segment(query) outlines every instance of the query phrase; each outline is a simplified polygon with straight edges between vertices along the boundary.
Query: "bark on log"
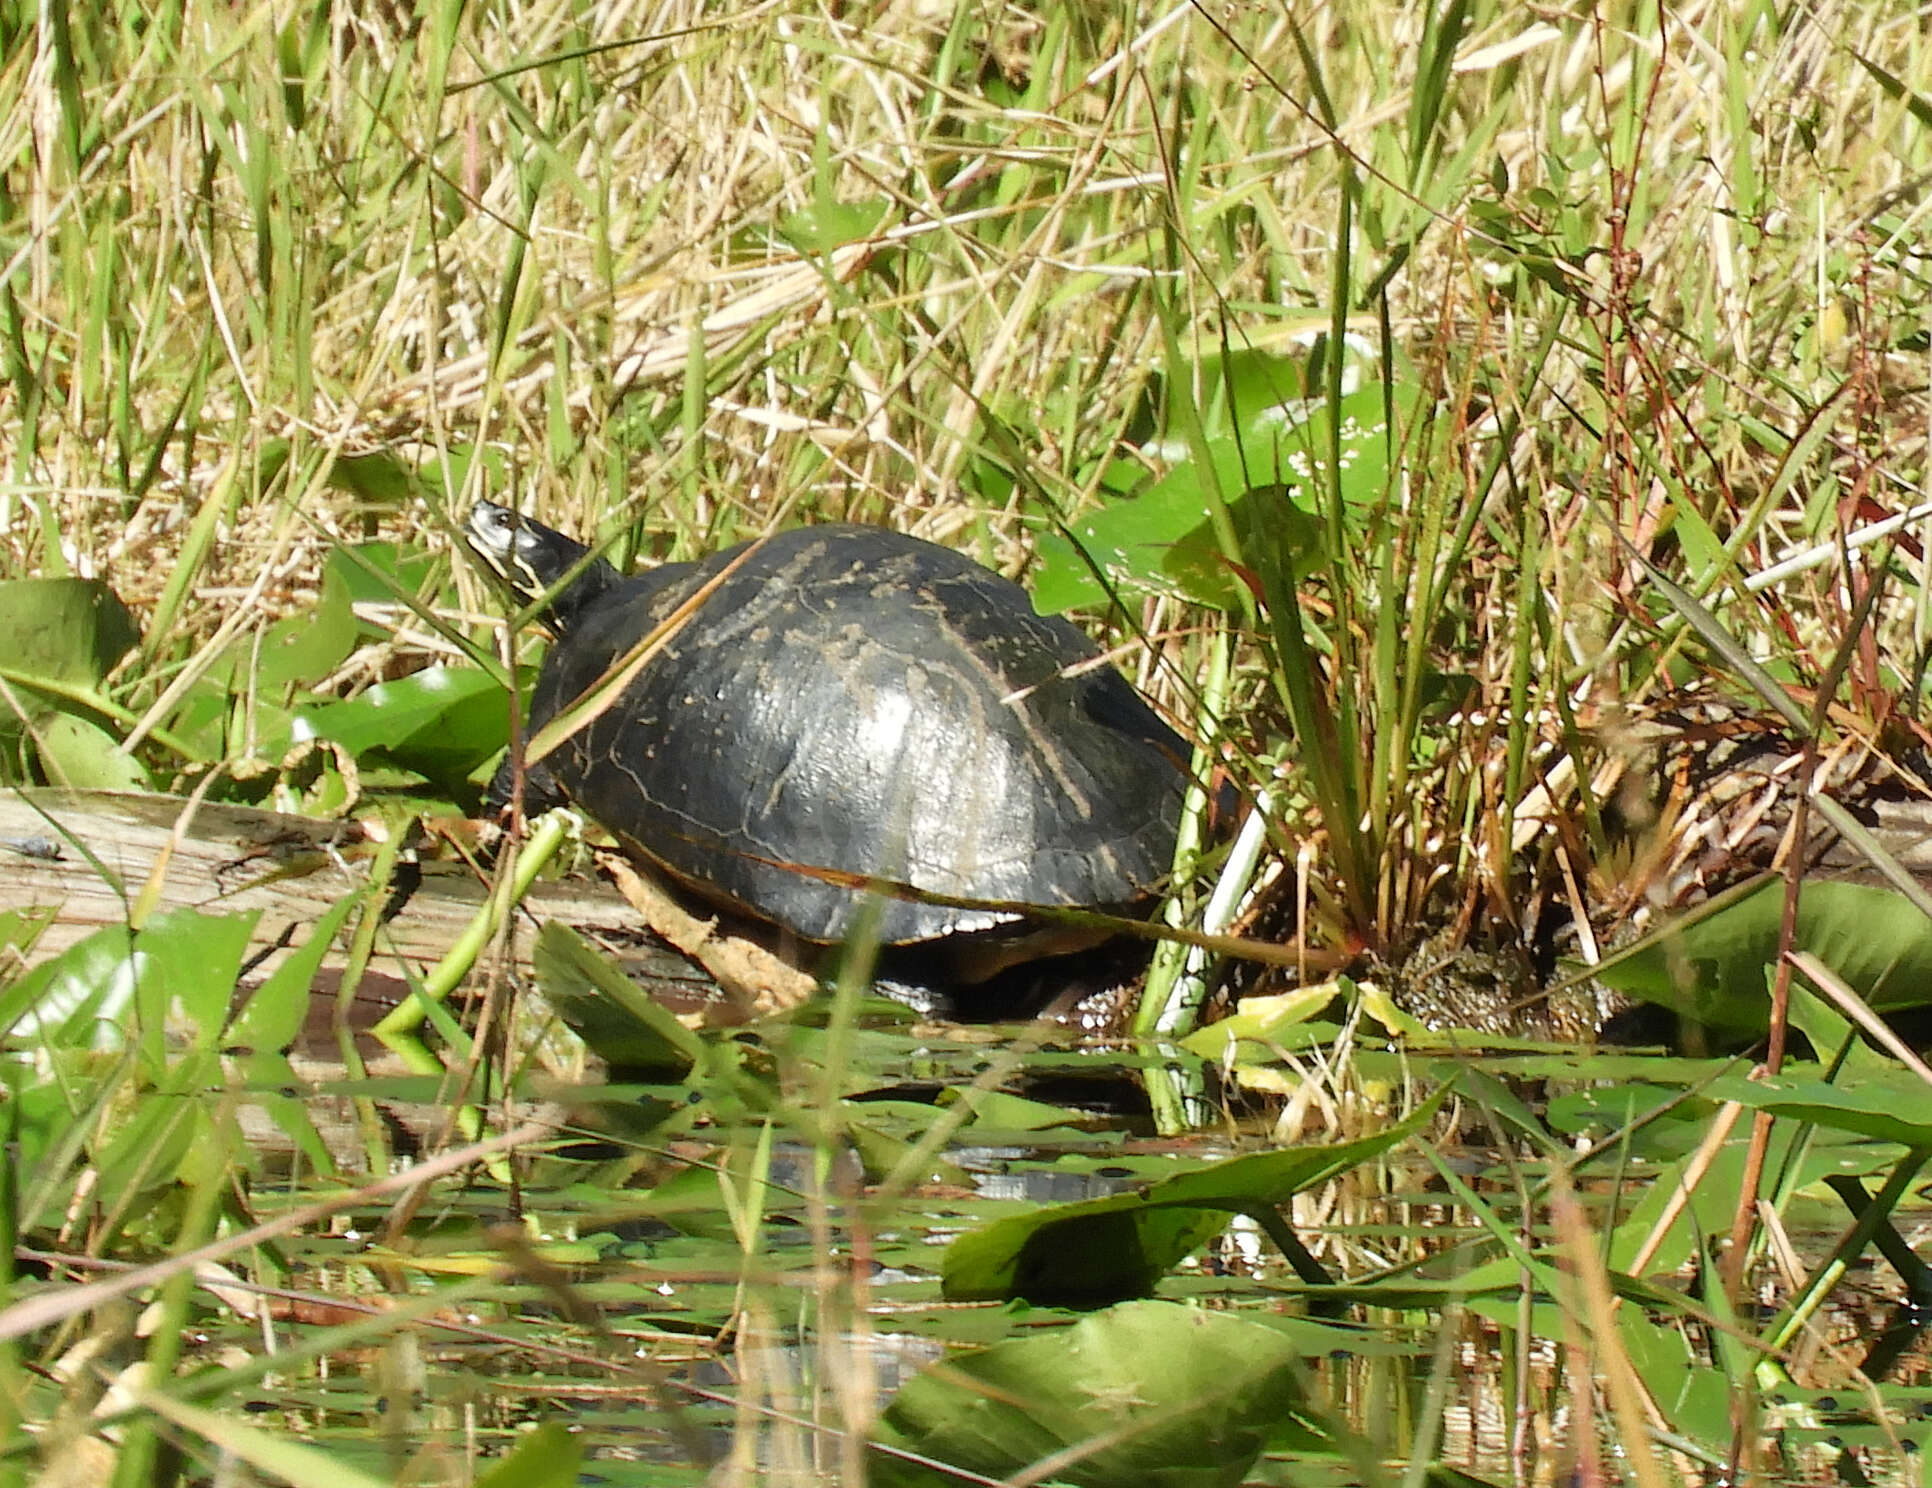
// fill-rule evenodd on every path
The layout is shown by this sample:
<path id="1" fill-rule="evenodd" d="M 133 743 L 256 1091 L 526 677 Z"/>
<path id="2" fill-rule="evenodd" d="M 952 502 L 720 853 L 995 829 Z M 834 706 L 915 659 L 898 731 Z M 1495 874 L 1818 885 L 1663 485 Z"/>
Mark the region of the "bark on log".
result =
<path id="1" fill-rule="evenodd" d="M 0 790 L 0 913 L 51 912 L 52 918 L 26 955 L 37 965 L 105 926 L 125 924 L 147 890 L 149 916 L 182 907 L 220 913 L 256 912 L 245 984 L 257 984 L 288 950 L 307 941 L 320 914 L 346 897 L 369 894 L 375 842 L 360 823 L 319 821 L 260 809 L 133 793 L 42 789 Z M 406 865 L 390 886 L 373 955 L 345 1020 L 370 1075 L 400 1074 L 402 1066 L 367 1032 L 468 927 L 489 891 L 483 878 L 461 861 L 428 860 Z M 356 917 L 352 915 L 314 980 L 307 1026 L 289 1052 L 294 1071 L 309 1084 L 303 1107 L 342 1170 L 361 1171 L 371 1151 L 448 1141 L 449 1110 L 443 1105 L 367 1099 L 332 1084 L 345 1076 L 337 994 Z M 536 931 L 545 920 L 562 920 L 614 950 L 634 978 L 667 1003 L 701 1004 L 719 994 L 702 972 L 640 927 L 637 911 L 601 879 L 572 878 L 534 886 L 516 913 L 507 942 L 512 968 L 527 973 Z M 288 1153 L 288 1138 L 256 1103 L 243 1100 L 236 1112 L 248 1143 L 264 1153 Z"/>
<path id="2" fill-rule="evenodd" d="M 191 907 L 212 912 L 258 912 L 250 948 L 264 958 L 250 976 L 266 975 L 287 946 L 303 943 L 319 915 L 346 896 L 367 892 L 375 844 L 361 823 L 320 821 L 261 809 L 134 793 L 41 789 L 0 791 L 0 911 L 52 910 L 54 917 L 33 947 L 30 960 L 40 962 L 107 924 L 124 924 L 144 890 L 152 890 L 154 911 Z M 404 865 L 389 897 L 368 979 L 375 1012 L 441 958 L 483 904 L 488 885 L 461 861 L 428 860 Z M 561 920 L 603 941 L 627 948 L 641 981 L 689 996 L 706 979 L 681 956 L 646 937 L 631 906 L 602 880 L 573 878 L 534 886 L 517 912 L 508 941 L 514 966 L 527 972 L 535 931 L 545 920 Z M 346 955 L 340 944 L 324 959 L 324 975 L 340 971 Z"/>

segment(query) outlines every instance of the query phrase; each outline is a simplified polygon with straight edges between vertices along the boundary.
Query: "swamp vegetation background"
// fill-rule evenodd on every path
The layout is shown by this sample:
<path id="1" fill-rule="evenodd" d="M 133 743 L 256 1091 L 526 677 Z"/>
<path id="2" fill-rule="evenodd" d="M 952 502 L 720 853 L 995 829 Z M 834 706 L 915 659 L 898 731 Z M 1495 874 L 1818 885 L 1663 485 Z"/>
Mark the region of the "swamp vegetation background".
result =
<path id="1" fill-rule="evenodd" d="M 1680 1057 L 1425 1026 L 1402 1008 L 1417 963 L 1500 957 L 1511 993 L 1584 974 L 1695 898 L 1684 804 L 1640 726 L 1698 684 L 1830 790 L 1805 807 L 1837 827 L 1870 759 L 1915 760 L 1932 606 L 1925 569 L 1932 25 L 1910 4 L 934 3 L 27 4 L 0 0 L 0 743 L 11 782 L 161 792 L 164 829 L 190 800 L 358 824 L 265 857 L 255 817 L 228 817 L 250 883 L 321 886 L 300 916 L 234 910 L 232 874 L 191 905 L 167 898 L 171 858 L 126 817 L 83 838 L 56 797 L 11 795 L 0 879 L 62 856 L 106 887 L 104 923 L 31 890 L 0 911 L 0 1105 L 14 1157 L 0 1182 L 0 1482 L 942 1481 L 913 1452 L 994 1481 L 1634 1481 L 1916 1478 L 1924 1361 L 1889 1309 L 1927 1295 L 1909 1249 L 1932 1100 L 1910 1046 L 1851 1035 L 1865 1003 L 1908 1013 L 1932 984 L 1914 879 L 1879 843 L 1853 844 L 1887 887 L 1801 888 L 1796 867 L 1708 940 L 1639 955 L 1619 990 L 1697 1011 L 1711 1028 Z M 866 1001 L 858 977 L 806 1014 L 700 1037 L 653 1016 L 576 930 L 510 918 L 467 1012 L 378 1072 L 343 1028 L 359 988 L 449 990 L 466 972 L 384 916 L 419 857 L 472 877 L 457 829 L 507 741 L 506 681 L 537 643 L 455 539 L 473 499 L 509 500 L 631 562 L 688 556 L 791 522 L 884 522 L 963 548 L 1086 621 L 1261 815 L 1260 898 L 1231 931 L 1267 945 L 1239 1018 L 1161 1041 L 1091 1043 L 1066 1030 L 927 1030 Z M 600 1084 L 554 1008 L 621 1007 L 623 1068 Z M 1186 852 L 1170 921 L 1197 930 L 1222 855 Z M 323 1088 L 282 1054 L 313 1014 L 344 1068 Z M 946 1347 L 954 1368 L 893 1387 Z"/>

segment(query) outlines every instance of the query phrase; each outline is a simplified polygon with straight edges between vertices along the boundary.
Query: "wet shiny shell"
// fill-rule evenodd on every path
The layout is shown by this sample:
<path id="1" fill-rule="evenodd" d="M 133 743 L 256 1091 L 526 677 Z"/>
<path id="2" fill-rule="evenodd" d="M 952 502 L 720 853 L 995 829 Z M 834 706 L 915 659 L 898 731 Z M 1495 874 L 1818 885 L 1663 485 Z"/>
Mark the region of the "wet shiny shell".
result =
<path id="1" fill-rule="evenodd" d="M 1126 907 L 1156 892 L 1170 863 L 1185 782 L 1186 746 L 1068 622 L 1037 616 L 1021 588 L 949 550 L 879 528 L 831 526 L 783 532 L 757 546 L 605 712 L 547 759 L 559 786 L 612 832 L 689 884 L 817 942 L 842 939 L 862 902 L 855 875 L 954 898 L 1022 905 Z M 671 565 L 612 586 L 577 617 L 544 666 L 532 708 L 536 726 L 553 716 L 742 551 L 734 548 L 693 565 Z M 880 938 L 889 945 L 987 929 L 1017 918 L 1005 908 L 943 906 L 895 896 L 885 901 Z"/>

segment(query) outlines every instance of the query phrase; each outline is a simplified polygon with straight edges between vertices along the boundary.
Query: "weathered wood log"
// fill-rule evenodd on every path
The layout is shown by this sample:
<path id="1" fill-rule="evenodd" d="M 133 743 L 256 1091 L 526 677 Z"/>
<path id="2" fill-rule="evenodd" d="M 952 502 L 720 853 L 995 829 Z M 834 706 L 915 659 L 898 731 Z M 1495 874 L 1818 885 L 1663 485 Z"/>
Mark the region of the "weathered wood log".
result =
<path id="1" fill-rule="evenodd" d="M 32 789 L 0 791 L 0 912 L 53 912 L 27 959 L 36 965 L 105 926 L 126 924 L 145 894 L 147 916 L 187 907 L 214 913 L 256 913 L 245 983 L 263 978 L 290 948 L 306 942 L 320 916 L 347 896 L 364 895 L 374 900 L 370 867 L 377 843 L 361 823 L 321 821 L 259 809 L 133 793 Z M 373 1075 L 401 1074 L 402 1066 L 368 1032 L 468 927 L 489 892 L 484 878 L 460 861 L 406 862 L 381 892 L 382 925 L 346 1020 L 365 1068 Z M 448 1140 L 450 1109 L 435 1104 L 363 1099 L 331 1083 L 344 1079 L 338 997 L 354 916 L 314 978 L 307 1026 L 289 1052 L 295 1073 L 309 1084 L 303 1109 L 339 1165 L 348 1172 L 364 1168 L 371 1152 L 403 1144 L 429 1146 Z M 703 972 L 641 927 L 637 911 L 601 879 L 574 877 L 533 887 L 517 910 L 506 941 L 513 968 L 526 973 L 537 930 L 548 919 L 566 922 L 614 950 L 636 980 L 672 1005 L 704 1003 L 718 992 Z M 257 1103 L 242 1100 L 236 1113 L 249 1143 L 262 1153 L 289 1152 L 289 1140 Z"/>
<path id="2" fill-rule="evenodd" d="M 0 791 L 0 911 L 52 910 L 55 916 L 32 949 L 34 962 L 58 953 L 103 926 L 123 924 L 146 891 L 153 912 L 187 907 L 222 913 L 257 912 L 250 948 L 263 958 L 250 975 L 266 974 L 287 947 L 304 942 L 318 917 L 346 896 L 367 893 L 375 840 L 362 823 L 321 821 L 254 808 L 135 793 L 32 789 Z M 484 903 L 489 885 L 462 861 L 427 860 L 403 864 L 388 890 L 366 987 L 376 1016 L 447 951 Z M 601 879 L 575 878 L 534 885 L 517 911 L 507 940 L 513 964 L 526 972 L 536 928 L 553 918 L 629 950 L 641 981 L 701 993 L 706 978 L 678 953 L 648 937 L 631 906 Z M 322 980 L 340 974 L 347 953 L 338 945 L 324 958 Z"/>

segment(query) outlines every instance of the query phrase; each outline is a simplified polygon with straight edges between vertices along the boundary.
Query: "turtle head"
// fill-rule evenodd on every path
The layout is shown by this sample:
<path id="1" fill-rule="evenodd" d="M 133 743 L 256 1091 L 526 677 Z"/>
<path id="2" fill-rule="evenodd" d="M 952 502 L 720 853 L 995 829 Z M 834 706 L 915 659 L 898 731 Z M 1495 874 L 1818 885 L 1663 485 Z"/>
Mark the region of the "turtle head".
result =
<path id="1" fill-rule="evenodd" d="M 466 530 L 471 543 L 524 597 L 531 599 L 550 594 L 549 615 L 560 631 L 568 631 L 579 614 L 620 577 L 614 568 L 602 558 L 591 557 L 588 548 L 563 534 L 495 503 L 479 500 L 472 509 Z"/>

